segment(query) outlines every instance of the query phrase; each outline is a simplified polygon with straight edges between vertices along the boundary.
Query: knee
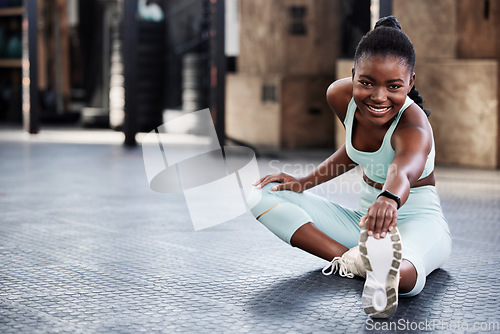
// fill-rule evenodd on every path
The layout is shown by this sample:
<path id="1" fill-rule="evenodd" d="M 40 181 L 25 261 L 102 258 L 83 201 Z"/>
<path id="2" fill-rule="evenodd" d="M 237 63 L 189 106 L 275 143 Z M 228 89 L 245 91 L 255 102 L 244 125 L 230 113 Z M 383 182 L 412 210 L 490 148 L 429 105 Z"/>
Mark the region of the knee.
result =
<path id="1" fill-rule="evenodd" d="M 255 209 L 260 204 L 264 202 L 274 202 L 273 198 L 275 197 L 274 191 L 271 190 L 274 183 L 270 183 L 262 188 L 252 187 L 248 194 L 246 198 L 247 204 L 252 214 L 256 215 Z"/>
<path id="2" fill-rule="evenodd" d="M 404 260 L 401 266 L 400 271 L 400 276 L 401 274 L 399 289 L 400 296 L 405 297 L 412 297 L 418 295 L 423 289 L 425 285 L 426 281 L 426 275 L 423 266 L 415 266 L 414 263 L 407 260 Z"/>
<path id="3" fill-rule="evenodd" d="M 254 207 L 261 201 L 262 197 L 262 189 L 259 189 L 255 187 L 252 187 L 246 198 L 246 200 L 247 204 L 250 209 L 250 210 Z"/>
<path id="4" fill-rule="evenodd" d="M 268 184 L 261 188 L 258 188 L 254 186 L 252 188 L 249 192 L 247 196 L 247 205 L 251 208 L 258 204 L 262 199 L 264 197 L 270 196 L 268 195 L 274 196 L 275 191 L 271 190 L 272 186 L 278 182 L 273 182 Z"/>
<path id="5" fill-rule="evenodd" d="M 415 287 L 417 280 L 417 272 L 415 268 L 412 264 L 412 263 L 406 260 L 403 260 L 403 261 L 400 268 L 400 276 L 399 291 L 402 293 L 408 293 Z"/>

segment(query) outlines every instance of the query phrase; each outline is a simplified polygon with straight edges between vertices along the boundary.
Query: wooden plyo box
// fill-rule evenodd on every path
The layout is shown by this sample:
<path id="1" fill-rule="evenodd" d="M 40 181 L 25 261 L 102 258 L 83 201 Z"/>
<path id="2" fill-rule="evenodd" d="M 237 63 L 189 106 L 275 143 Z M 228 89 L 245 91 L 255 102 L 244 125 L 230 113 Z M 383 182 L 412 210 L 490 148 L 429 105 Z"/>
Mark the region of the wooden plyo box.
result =
<path id="1" fill-rule="evenodd" d="M 431 111 L 430 121 L 433 127 L 436 147 L 436 163 L 453 164 L 491 168 L 495 168 L 497 163 L 499 123 L 498 114 L 498 64 L 496 60 L 451 59 L 436 61 L 423 61 L 417 64 L 416 71 L 416 80 L 417 86 L 425 102 L 424 106 Z"/>
<path id="2" fill-rule="evenodd" d="M 458 24 L 457 29 L 458 33 L 457 48 L 458 58 L 500 58 L 500 33 L 498 26 L 500 23 L 500 0 L 484 0 L 480 1 L 474 0 L 458 0 Z"/>
<path id="3" fill-rule="evenodd" d="M 401 24 L 403 30 L 411 40 L 414 45 L 417 58 L 447 59 L 456 57 L 457 49 L 457 6 L 458 4 L 456 0 L 398 0 L 393 2 L 393 13 Z"/>
<path id="4" fill-rule="evenodd" d="M 500 32 L 498 28 L 500 21 L 500 0 L 399 0 L 393 2 L 393 12 L 401 24 L 403 29 L 413 42 L 418 58 L 437 59 L 462 58 L 470 59 L 481 58 L 500 58 Z"/>
<path id="5" fill-rule="evenodd" d="M 231 139 L 235 139 L 259 148 L 270 149 L 291 149 L 315 147 L 335 147 L 335 115 L 326 102 L 326 90 L 334 78 L 330 77 L 307 76 L 257 75 L 236 74 L 227 76 L 226 109 L 226 134 Z"/>
<path id="6" fill-rule="evenodd" d="M 424 99 L 424 106 L 432 111 L 430 120 L 433 125 L 436 144 L 436 159 L 438 163 L 494 168 L 500 167 L 500 116 L 498 99 L 500 95 L 498 63 L 500 56 L 500 32 L 497 27 L 500 22 L 500 0 L 399 0 L 393 2 L 393 12 L 414 44 L 417 57 L 416 68 L 416 84 Z"/>
<path id="7" fill-rule="evenodd" d="M 336 59 L 340 56 L 340 35 L 341 21 L 340 0 L 240 0 L 240 53 L 238 59 L 238 71 L 242 73 L 255 74 L 310 75 L 334 75 Z"/>

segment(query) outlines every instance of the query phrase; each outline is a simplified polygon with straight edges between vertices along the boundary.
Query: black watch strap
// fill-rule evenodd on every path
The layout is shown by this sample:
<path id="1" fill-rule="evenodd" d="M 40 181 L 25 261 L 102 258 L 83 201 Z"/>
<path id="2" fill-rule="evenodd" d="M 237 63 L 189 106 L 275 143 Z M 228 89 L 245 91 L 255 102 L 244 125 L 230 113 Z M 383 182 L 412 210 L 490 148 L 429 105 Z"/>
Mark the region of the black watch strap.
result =
<path id="1" fill-rule="evenodd" d="M 387 190 L 382 191 L 377 197 L 383 196 L 393 200 L 397 203 L 397 208 L 398 210 L 401 206 L 401 199 L 396 195 Z"/>

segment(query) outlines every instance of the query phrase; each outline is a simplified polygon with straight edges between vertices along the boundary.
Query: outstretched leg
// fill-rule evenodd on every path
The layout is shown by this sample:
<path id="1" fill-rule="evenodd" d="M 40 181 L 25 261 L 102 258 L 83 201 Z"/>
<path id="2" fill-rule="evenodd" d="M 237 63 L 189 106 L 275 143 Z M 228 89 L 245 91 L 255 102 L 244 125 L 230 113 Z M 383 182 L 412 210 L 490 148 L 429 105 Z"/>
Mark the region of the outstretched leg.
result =
<path id="1" fill-rule="evenodd" d="M 411 291 L 415 287 L 417 280 L 417 273 L 416 269 L 410 261 L 403 259 L 400 267 L 400 271 L 399 292 L 402 293 L 407 293 Z"/>

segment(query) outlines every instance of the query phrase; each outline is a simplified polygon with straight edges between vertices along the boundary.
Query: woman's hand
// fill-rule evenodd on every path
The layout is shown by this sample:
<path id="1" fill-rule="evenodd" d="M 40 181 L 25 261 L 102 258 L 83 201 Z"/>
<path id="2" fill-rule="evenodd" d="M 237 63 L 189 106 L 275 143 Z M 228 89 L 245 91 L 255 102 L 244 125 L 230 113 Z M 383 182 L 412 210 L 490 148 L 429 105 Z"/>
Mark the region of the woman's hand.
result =
<path id="1" fill-rule="evenodd" d="M 384 238 L 388 231 L 392 231 L 396 227 L 398 215 L 397 207 L 397 203 L 393 200 L 383 196 L 380 196 L 369 208 L 365 216 L 362 217 L 360 221 L 360 227 L 366 226 L 369 235 L 375 237 L 375 239 Z"/>
<path id="2" fill-rule="evenodd" d="M 306 189 L 303 180 L 282 172 L 282 173 L 268 175 L 255 182 L 253 185 L 260 189 L 270 182 L 278 182 L 281 184 L 274 185 L 271 189 L 275 191 L 284 190 L 290 190 L 296 192 L 302 192 Z"/>

